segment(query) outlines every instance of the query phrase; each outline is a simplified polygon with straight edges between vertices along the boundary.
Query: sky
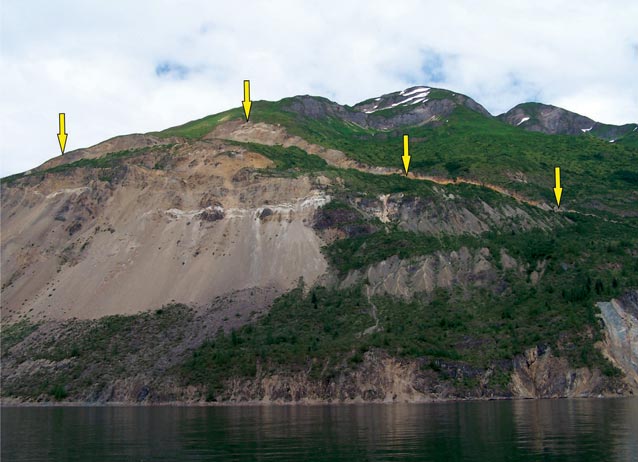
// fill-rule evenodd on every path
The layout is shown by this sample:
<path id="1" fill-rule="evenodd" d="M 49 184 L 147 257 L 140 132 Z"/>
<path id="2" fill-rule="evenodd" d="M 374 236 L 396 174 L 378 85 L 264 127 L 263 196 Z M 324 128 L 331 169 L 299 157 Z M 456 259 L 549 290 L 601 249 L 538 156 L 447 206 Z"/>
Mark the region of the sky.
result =
<path id="1" fill-rule="evenodd" d="M 445 88 L 469 95 L 496 115 L 523 101 L 538 101 L 563 107 L 602 122 L 618 124 L 638 121 L 638 2 L 632 1 L 390 1 L 213 1 L 111 0 L 107 2 L 81 1 L 1 0 L 0 7 L 0 132 L 2 136 L 0 176 L 26 171 L 59 154 L 57 137 L 59 112 L 65 112 L 68 137 L 66 151 L 92 145 L 116 135 L 159 130 L 241 105 L 244 79 L 250 79 L 252 100 L 275 100 L 298 94 L 320 95 L 346 105 L 416 85 Z"/>

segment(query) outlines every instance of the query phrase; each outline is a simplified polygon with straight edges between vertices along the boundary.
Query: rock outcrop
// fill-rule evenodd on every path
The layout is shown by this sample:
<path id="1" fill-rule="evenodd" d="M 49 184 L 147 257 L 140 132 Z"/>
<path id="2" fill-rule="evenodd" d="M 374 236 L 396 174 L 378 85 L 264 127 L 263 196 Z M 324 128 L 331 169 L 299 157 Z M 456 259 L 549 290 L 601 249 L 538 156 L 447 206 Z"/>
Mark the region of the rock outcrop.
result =
<path id="1" fill-rule="evenodd" d="M 619 126 L 601 123 L 581 115 L 556 106 L 539 103 L 524 103 L 516 106 L 505 113 L 498 116 L 500 120 L 511 125 L 520 127 L 526 130 L 552 134 L 577 135 L 590 134 L 609 141 L 618 139 L 634 131 L 638 125 L 634 124 L 627 124 Z"/>
<path id="2" fill-rule="evenodd" d="M 625 374 L 627 381 L 633 388 L 638 389 L 638 290 L 626 294 L 622 297 L 606 302 L 601 302 L 597 304 L 600 310 L 600 315 L 605 327 L 605 336 L 601 348 L 606 357 Z"/>
<path id="3" fill-rule="evenodd" d="M 365 280 L 371 288 L 370 295 L 392 295 L 408 299 L 421 292 L 430 293 L 437 288 L 447 289 L 469 287 L 491 287 L 495 290 L 500 290 L 497 281 L 499 276 L 493 264 L 489 249 L 484 248 L 474 252 L 463 246 L 459 251 L 445 252 L 437 252 L 431 255 L 421 256 L 403 260 L 395 256 L 373 265 L 363 270 L 357 270 L 350 272 L 342 282 L 340 287 L 347 287 Z"/>
<path id="4" fill-rule="evenodd" d="M 591 371 L 587 368 L 572 369 L 565 358 L 557 358 L 552 353 L 551 348 L 544 346 L 537 346 L 526 351 L 525 354 L 515 360 L 513 369 L 511 386 L 514 396 L 525 398 L 564 398 L 596 396 L 604 392 L 604 383 L 598 370 Z"/>

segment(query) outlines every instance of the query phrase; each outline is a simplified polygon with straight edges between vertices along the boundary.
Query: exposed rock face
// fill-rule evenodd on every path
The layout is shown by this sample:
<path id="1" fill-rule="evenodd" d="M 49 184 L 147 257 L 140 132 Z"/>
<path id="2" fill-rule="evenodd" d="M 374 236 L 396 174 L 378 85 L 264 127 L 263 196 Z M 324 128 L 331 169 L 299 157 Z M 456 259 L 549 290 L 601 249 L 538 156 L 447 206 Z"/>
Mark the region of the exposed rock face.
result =
<path id="1" fill-rule="evenodd" d="M 458 251 L 453 251 L 448 253 L 438 252 L 432 255 L 421 256 L 408 260 L 402 260 L 395 256 L 369 267 L 363 271 L 357 270 L 350 272 L 341 284 L 343 288 L 366 279 L 371 287 L 371 295 L 382 295 L 386 294 L 406 298 L 410 298 L 416 293 L 422 292 L 429 293 L 438 288 L 462 287 L 471 285 L 481 287 L 493 286 L 498 291 L 497 279 L 498 275 L 491 261 L 491 256 L 487 247 L 475 252 L 463 247 Z"/>
<path id="2" fill-rule="evenodd" d="M 519 126 L 528 130 L 541 132 L 551 134 L 562 134 L 579 135 L 592 129 L 596 122 L 586 117 L 566 110 L 558 107 L 537 103 L 524 103 L 511 109 L 506 113 L 499 116 L 500 119 L 511 125 Z"/>
<path id="3" fill-rule="evenodd" d="M 223 123 L 216 127 L 214 131 L 204 137 L 206 139 L 224 139 L 245 142 L 253 142 L 270 146 L 275 145 L 280 145 L 286 147 L 296 146 L 310 154 L 317 155 L 322 158 L 330 165 L 343 168 L 353 168 L 360 167 L 359 163 L 349 158 L 342 152 L 337 150 L 325 148 L 315 144 L 310 143 L 300 137 L 288 134 L 284 127 L 259 122 L 254 124 L 246 124 L 237 120 Z"/>
<path id="4" fill-rule="evenodd" d="M 213 207 L 208 207 L 204 210 L 196 215 L 199 219 L 211 222 L 221 220 L 225 217 L 225 213 L 223 207 L 219 206 Z M 271 209 L 266 209 L 269 210 Z M 263 216 L 263 211 L 262 214 Z"/>
<path id="5" fill-rule="evenodd" d="M 354 106 L 353 110 L 362 111 L 367 115 L 365 126 L 382 130 L 389 130 L 405 126 L 419 125 L 433 122 L 442 123 L 457 107 L 464 107 L 487 117 L 492 117 L 490 113 L 482 106 L 472 99 L 464 95 L 444 90 L 425 87 L 412 87 L 399 92 L 387 94 L 373 100 L 365 101 Z"/>
<path id="6" fill-rule="evenodd" d="M 359 211 L 350 207 L 343 208 L 340 207 L 336 208 L 321 208 L 315 213 L 313 227 L 319 234 L 325 243 L 330 243 L 337 239 L 349 238 L 363 236 L 373 233 L 377 229 L 372 225 L 364 221 L 364 215 Z"/>
<path id="7" fill-rule="evenodd" d="M 480 200 L 472 201 L 450 195 L 436 185 L 433 189 L 437 195 L 433 197 L 406 197 L 402 194 L 394 194 L 384 195 L 377 198 L 366 198 L 354 200 L 358 208 L 384 222 L 394 221 L 399 223 L 402 230 L 431 235 L 451 234 L 455 235 L 468 234 L 477 235 L 492 229 L 505 229 L 509 231 L 529 230 L 533 228 L 548 229 L 559 224 L 560 220 L 551 220 L 539 213 L 508 205 L 492 206 Z"/>
<path id="8" fill-rule="evenodd" d="M 315 119 L 336 118 L 367 128 L 382 130 L 393 130 L 401 127 L 428 124 L 441 124 L 459 107 L 468 109 L 489 118 L 493 117 L 483 106 L 467 96 L 446 90 L 417 86 L 364 101 L 350 107 L 341 105 L 324 98 L 306 95 L 287 99 L 287 110 L 302 116 Z M 609 141 L 623 137 L 637 128 L 638 124 L 626 124 L 619 126 L 601 123 L 576 113 L 555 106 L 539 103 L 523 103 L 496 117 L 504 122 L 527 130 L 551 134 L 581 135 L 588 133 Z"/>
<path id="9" fill-rule="evenodd" d="M 413 197 L 407 198 L 402 194 L 387 194 L 374 198 L 356 198 L 353 205 L 365 213 L 377 218 L 382 222 L 397 221 L 404 230 L 428 234 L 472 234 L 477 235 L 490 229 L 499 228 L 516 231 L 534 228 L 548 229 L 561 223 L 565 218 L 547 216 L 529 209 L 507 205 L 490 205 L 480 200 L 473 201 L 447 194 L 443 188 L 433 185 L 434 197 Z M 221 124 L 209 135 L 211 139 L 218 138 L 246 142 L 251 142 L 288 147 L 295 146 L 322 158 L 330 165 L 341 168 L 351 168 L 370 173 L 383 175 L 397 173 L 397 169 L 366 166 L 348 158 L 343 152 L 333 149 L 327 149 L 308 142 L 297 136 L 288 134 L 284 128 L 263 123 L 247 124 L 233 121 Z M 425 177 L 429 181 L 446 184 L 454 181 L 448 179 Z M 539 204 L 531 204 L 541 208 Z"/>
<path id="10" fill-rule="evenodd" d="M 427 398 L 416 382 L 417 368 L 415 362 L 403 362 L 385 355 L 379 355 L 371 352 L 366 354 L 362 366 L 354 370 L 341 373 L 333 380 L 325 381 L 313 380 L 307 371 L 301 371 L 293 375 L 277 375 L 259 374 L 255 380 L 238 380 L 231 382 L 223 398 L 230 401 L 259 401 L 265 403 L 338 401 L 343 402 L 353 402 L 376 401 L 381 402 L 404 401 L 421 401 Z"/>
<path id="11" fill-rule="evenodd" d="M 604 354 L 623 374 L 625 383 L 611 388 L 605 381 L 598 370 L 592 371 L 586 368 L 574 369 L 570 368 L 566 359 L 553 356 L 550 348 L 541 346 L 530 349 L 521 357 L 515 360 L 512 378 L 512 390 L 516 396 L 533 398 L 590 396 L 599 394 L 610 395 L 634 394 L 638 389 L 638 292 L 634 291 L 609 302 L 599 302 L 600 316 L 604 324 L 604 341 L 599 346 Z"/>
<path id="12" fill-rule="evenodd" d="M 365 353 L 361 362 L 356 368 L 341 364 L 330 379 L 317 379 L 313 377 L 313 369 L 322 365 L 313 364 L 309 369 L 290 374 L 269 374 L 262 370 L 258 370 L 256 377 L 251 379 L 234 380 L 227 384 L 226 391 L 215 399 L 234 402 L 288 403 L 351 402 L 417 402 L 469 398 L 491 398 L 497 396 L 510 396 L 509 392 L 490 383 L 494 369 L 480 370 L 456 363 L 441 363 L 440 367 L 448 373 L 449 379 L 443 380 L 422 361 L 394 358 L 381 351 L 373 350 Z M 464 378 L 471 378 L 476 380 L 477 385 L 468 388 L 457 386 Z"/>
<path id="13" fill-rule="evenodd" d="M 474 100 L 464 95 L 443 90 L 424 87 L 412 87 L 399 92 L 387 94 L 373 100 L 365 101 L 352 107 L 342 106 L 327 99 L 307 95 L 290 98 L 288 108 L 292 112 L 314 119 L 319 119 L 333 117 L 364 127 L 382 130 L 389 130 L 405 126 L 411 126 L 442 121 L 458 107 L 465 107 L 487 117 L 492 117 L 486 109 Z M 431 91 L 438 92 L 435 98 L 428 97 Z"/>
<path id="14" fill-rule="evenodd" d="M 347 107 L 341 105 L 324 98 L 306 95 L 293 97 L 289 99 L 288 110 L 303 116 L 315 119 L 320 119 L 330 117 L 334 117 L 361 125 L 366 125 L 367 116 L 364 112 L 349 111 Z"/>
<path id="15" fill-rule="evenodd" d="M 515 360 L 511 386 L 514 396 L 526 398 L 554 398 L 581 397 L 597 395 L 604 391 L 604 383 L 598 371 L 593 372 L 586 368 L 574 369 L 570 368 L 566 359 L 554 357 L 549 347 L 537 346 L 526 351 L 524 355 Z"/>
<path id="16" fill-rule="evenodd" d="M 342 152 L 315 146 L 272 125 L 229 122 L 220 125 L 205 140 L 161 147 L 156 137 L 122 137 L 88 149 L 96 153 L 125 146 L 152 147 L 103 174 L 100 168 L 73 168 L 60 173 L 25 177 L 18 187 L 2 186 L 3 318 L 9 320 L 27 312 L 33 318 L 97 317 L 108 314 L 131 313 L 152 309 L 170 300 L 201 306 L 219 294 L 251 287 L 272 287 L 283 291 L 292 287 L 300 276 L 310 285 L 326 271 L 327 264 L 319 248 L 324 242 L 371 233 L 375 228 L 354 217 L 333 210 L 317 220 L 314 211 L 330 200 L 326 192 L 331 182 L 326 178 L 278 178 L 259 175 L 259 169 L 272 165 L 269 159 L 234 145 L 226 145 L 220 138 L 299 147 L 324 158 L 329 164 L 386 174 L 393 170 L 358 165 Z M 382 222 L 395 221 L 405 230 L 429 234 L 479 234 L 496 226 L 512 230 L 553 226 L 539 214 L 510 206 L 492 207 L 482 202 L 453 197 L 434 185 L 437 197 L 408 199 L 399 194 L 354 200 L 354 206 L 365 215 L 379 218 Z M 344 226 L 331 227 L 331 221 Z"/>
<path id="17" fill-rule="evenodd" d="M 633 291 L 618 299 L 613 299 L 609 302 L 601 302 L 597 304 L 600 310 L 605 329 L 605 336 L 602 346 L 602 351 L 613 364 L 624 372 L 630 385 L 638 390 L 638 291 Z"/>
<path id="18" fill-rule="evenodd" d="M 202 307 L 219 295 L 253 287 L 270 288 L 285 291 L 295 286 L 300 276 L 310 285 L 326 270 L 327 264 L 320 250 L 322 242 L 311 226 L 314 211 L 331 200 L 325 186 L 308 177 L 282 178 L 254 175 L 237 178 L 238 172 L 249 168 L 255 171 L 271 165 L 271 161 L 260 155 L 216 141 L 185 143 L 173 148 L 151 149 L 105 175 L 104 170 L 76 168 L 41 178 L 28 177 L 17 187 L 2 185 L 2 309 L 3 323 L 26 313 L 33 319 L 93 318 L 111 314 L 133 313 L 156 308 L 172 300 Z M 153 168 L 169 153 L 171 166 L 167 169 Z M 270 216 L 263 220 L 267 209 Z"/>
<path id="19" fill-rule="evenodd" d="M 599 123 L 587 117 L 555 106 L 538 103 L 524 103 L 516 106 L 505 113 L 498 116 L 500 120 L 511 125 L 518 126 L 527 130 L 551 134 L 582 135 L 586 133 L 591 134 L 609 141 L 617 139 L 632 132 L 638 126 L 634 124 L 627 124 L 620 126 Z"/>

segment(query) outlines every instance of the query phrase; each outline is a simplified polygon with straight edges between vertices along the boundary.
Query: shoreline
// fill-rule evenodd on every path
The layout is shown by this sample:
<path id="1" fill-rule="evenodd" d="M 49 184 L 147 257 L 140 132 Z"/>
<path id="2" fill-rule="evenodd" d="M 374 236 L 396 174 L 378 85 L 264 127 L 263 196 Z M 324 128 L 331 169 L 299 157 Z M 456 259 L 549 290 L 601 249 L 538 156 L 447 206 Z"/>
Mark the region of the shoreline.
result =
<path id="1" fill-rule="evenodd" d="M 424 404 L 467 402 L 505 401 L 541 401 L 564 400 L 588 400 L 627 399 L 638 398 L 634 395 L 592 395 L 588 396 L 568 397 L 540 397 L 536 398 L 520 397 L 459 398 L 449 399 L 430 399 L 407 401 L 364 401 L 360 400 L 338 401 L 323 401 L 319 400 L 307 401 L 293 401 L 289 402 L 279 401 L 240 401 L 234 402 L 230 401 L 218 402 L 194 401 L 140 402 L 128 402 L 124 401 L 104 402 L 65 401 L 57 402 L 48 401 L 38 402 L 28 402 L 16 400 L 0 400 L 0 408 L 6 408 L 13 407 L 17 408 L 28 407 L 38 408 L 43 407 L 115 407 L 201 407 L 296 407 L 369 405 Z"/>

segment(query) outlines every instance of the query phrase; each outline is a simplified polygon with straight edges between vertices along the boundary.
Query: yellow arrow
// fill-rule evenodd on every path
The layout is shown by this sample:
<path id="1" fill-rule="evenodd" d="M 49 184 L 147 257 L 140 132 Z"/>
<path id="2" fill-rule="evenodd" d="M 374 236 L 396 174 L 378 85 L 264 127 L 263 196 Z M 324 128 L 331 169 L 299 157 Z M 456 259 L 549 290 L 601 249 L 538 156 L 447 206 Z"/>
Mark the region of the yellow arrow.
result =
<path id="1" fill-rule="evenodd" d="M 402 157 L 404 168 L 407 176 L 408 173 L 410 161 L 411 158 L 409 154 L 409 139 L 408 135 L 403 135 L 404 153 Z"/>
<path id="2" fill-rule="evenodd" d="M 554 191 L 556 199 L 557 205 L 559 207 L 560 207 L 560 203 L 562 192 L 562 190 L 560 182 L 560 168 L 556 166 L 555 171 L 555 186 Z"/>
<path id="3" fill-rule="evenodd" d="M 244 99 L 242 102 L 246 119 L 247 123 L 249 119 L 252 102 L 250 100 L 250 81 L 248 80 L 244 80 Z"/>
<path id="4" fill-rule="evenodd" d="M 64 152 L 66 144 L 67 136 L 68 136 L 65 129 L 65 113 L 59 113 L 59 133 L 57 134 L 61 151 L 62 155 Z"/>

